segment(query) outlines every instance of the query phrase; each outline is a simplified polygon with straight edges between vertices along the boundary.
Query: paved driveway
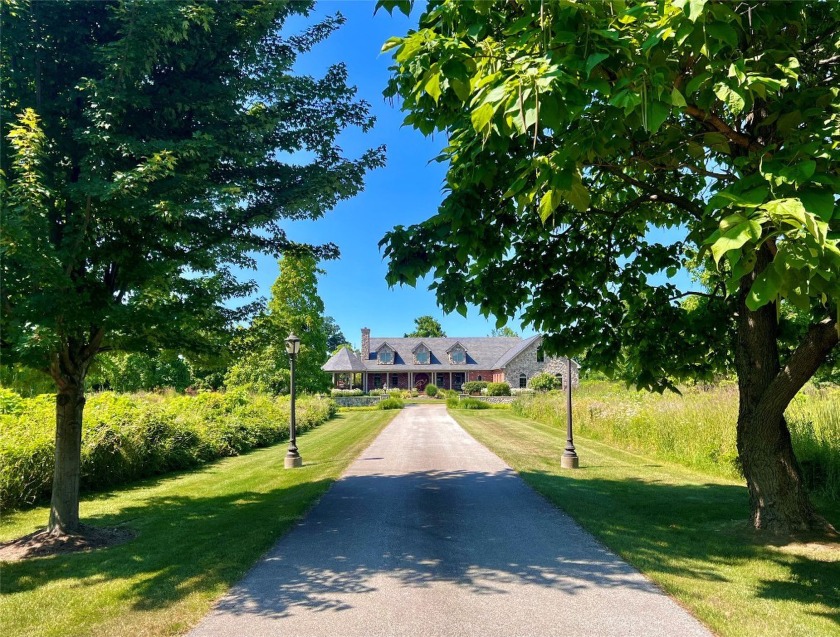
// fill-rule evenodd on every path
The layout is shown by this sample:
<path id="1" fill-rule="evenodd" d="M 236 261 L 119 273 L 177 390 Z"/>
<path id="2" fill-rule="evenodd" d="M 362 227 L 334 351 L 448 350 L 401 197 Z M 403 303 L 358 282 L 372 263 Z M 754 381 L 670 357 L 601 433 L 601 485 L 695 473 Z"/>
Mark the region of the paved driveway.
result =
<path id="1" fill-rule="evenodd" d="M 309 636 L 439 635 L 492 637 L 498 635 L 711 636 L 697 621 L 630 566 L 605 549 L 567 517 L 530 489 L 511 469 L 458 426 L 441 406 L 410 406 L 402 411 L 299 525 L 286 535 L 190 634 L 194 637 L 279 635 L 292 637 Z"/>

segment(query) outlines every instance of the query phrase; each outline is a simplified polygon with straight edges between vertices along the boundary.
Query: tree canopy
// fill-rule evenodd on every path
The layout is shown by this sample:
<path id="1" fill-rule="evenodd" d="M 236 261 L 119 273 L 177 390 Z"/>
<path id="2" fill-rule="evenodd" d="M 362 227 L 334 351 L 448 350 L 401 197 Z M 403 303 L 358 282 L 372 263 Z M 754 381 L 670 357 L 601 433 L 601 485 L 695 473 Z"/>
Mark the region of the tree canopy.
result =
<path id="1" fill-rule="evenodd" d="M 152 3 L 125 1 L 52 3 L 23 0 L 6 0 L 0 13 L 3 44 L 0 54 L 3 219 L 2 305 L 0 311 L 3 358 L 50 372 L 59 389 L 57 468 L 50 527 L 60 532 L 77 526 L 78 460 L 85 374 L 99 351 L 207 350 L 213 337 L 253 313 L 254 305 L 234 306 L 254 291 L 254 283 L 236 279 L 233 268 L 254 268 L 254 253 L 306 252 L 325 258 L 337 256 L 336 246 L 299 246 L 287 238 L 279 222 L 284 219 L 318 218 L 338 202 L 359 192 L 365 172 L 383 163 L 381 148 L 354 159 L 345 158 L 335 140 L 348 125 L 367 129 L 373 124 L 367 104 L 356 99 L 343 64 L 332 65 L 321 79 L 290 72 L 296 60 L 342 24 L 337 14 L 295 35 L 280 32 L 289 16 L 309 13 L 314 3 L 273 0 L 258 3 L 179 1 Z"/>
<path id="2" fill-rule="evenodd" d="M 442 204 L 430 219 L 415 226 L 394 228 L 383 240 L 391 284 L 413 284 L 429 271 L 442 309 L 465 313 L 469 302 L 503 322 L 521 311 L 522 322 L 546 334 L 546 349 L 568 355 L 585 354 L 588 365 L 612 373 L 617 369 L 640 387 L 663 390 L 684 379 L 707 378 L 725 367 L 737 369 L 741 399 L 738 433 L 755 526 L 784 532 L 817 524 L 802 488 L 782 412 L 790 400 L 826 359 L 838 341 L 837 304 L 840 293 L 840 215 L 835 194 L 840 186 L 840 89 L 837 82 L 840 6 L 836 3 L 758 2 L 724 3 L 695 0 L 572 2 L 461 2 L 431 0 L 420 17 L 418 29 L 384 44 L 394 54 L 393 76 L 385 95 L 402 97 L 407 123 L 425 134 L 443 130 L 449 142 L 439 159 L 449 164 Z M 709 287 L 679 288 L 674 278 L 682 267 L 704 267 Z M 785 320 L 784 306 L 797 307 L 808 319 L 797 330 Z M 380 6 L 409 11 L 411 2 L 383 1 Z"/>
<path id="3" fill-rule="evenodd" d="M 425 315 L 414 319 L 415 329 L 412 333 L 406 333 L 404 337 L 421 337 L 426 338 L 447 337 L 439 321 L 430 315 Z"/>

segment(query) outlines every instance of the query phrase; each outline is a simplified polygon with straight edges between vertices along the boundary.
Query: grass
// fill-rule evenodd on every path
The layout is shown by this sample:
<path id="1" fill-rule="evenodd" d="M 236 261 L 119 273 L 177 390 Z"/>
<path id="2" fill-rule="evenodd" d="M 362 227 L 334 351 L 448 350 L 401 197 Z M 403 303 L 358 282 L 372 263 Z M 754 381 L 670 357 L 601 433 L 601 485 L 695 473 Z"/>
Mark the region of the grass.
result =
<path id="1" fill-rule="evenodd" d="M 503 411 L 450 411 L 451 415 L 474 437 L 510 464 L 532 486 L 649 577 L 722 637 L 801 637 L 836 636 L 840 630 L 840 544 L 799 544 L 773 545 L 761 542 L 747 527 L 747 492 L 740 482 L 611 447 L 604 443 L 576 436 L 575 442 L 582 466 L 576 471 L 561 471 L 558 464 L 565 445 L 565 427 L 543 424 Z M 837 527 L 840 522 L 840 504 L 826 499 L 819 510 Z"/>
<path id="2" fill-rule="evenodd" d="M 140 482 L 133 486 L 84 498 L 80 512 L 85 523 L 103 526 L 126 525 L 137 532 L 137 537 L 125 544 L 107 549 L 3 564 L 0 580 L 0 609 L 4 637 L 108 635 L 152 636 L 181 634 L 198 621 L 218 599 L 303 514 L 398 412 L 345 413 L 298 438 L 305 466 L 290 472 L 283 469 L 284 444 L 220 461 L 196 471 Z M 42 508 L 6 514 L 0 526 L 0 541 L 24 535 L 46 524 L 48 509 Z"/>
<path id="3" fill-rule="evenodd" d="M 628 390 L 619 383 L 585 381 L 575 393 L 573 407 L 576 432 L 585 437 L 662 460 L 678 463 L 719 477 L 740 479 L 735 426 L 738 410 L 738 393 L 735 384 L 727 383 L 708 388 L 684 387 L 681 395 L 668 392 L 662 395 Z M 819 389 L 809 386 L 794 399 L 786 413 L 794 447 L 808 488 L 823 497 L 840 502 L 840 387 Z M 533 395 L 516 401 L 512 408 L 516 414 L 541 422 L 565 428 L 565 399 L 561 393 Z"/>

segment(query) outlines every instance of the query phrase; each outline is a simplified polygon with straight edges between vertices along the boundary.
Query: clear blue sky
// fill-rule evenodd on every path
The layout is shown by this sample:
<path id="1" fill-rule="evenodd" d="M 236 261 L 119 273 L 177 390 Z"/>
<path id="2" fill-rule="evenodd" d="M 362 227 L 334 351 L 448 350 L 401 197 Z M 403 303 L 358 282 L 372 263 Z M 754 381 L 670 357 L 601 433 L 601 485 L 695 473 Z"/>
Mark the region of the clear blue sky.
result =
<path id="1" fill-rule="evenodd" d="M 342 61 L 347 65 L 350 84 L 358 87 L 358 96 L 370 103 L 377 121 L 373 130 L 365 134 L 357 130 L 345 130 L 339 142 L 347 157 L 358 157 L 367 149 L 383 144 L 387 146 L 387 165 L 367 176 L 364 192 L 351 200 L 342 202 L 322 219 L 315 221 L 285 222 L 284 226 L 291 240 L 316 244 L 331 242 L 339 246 L 342 258 L 320 264 L 327 273 L 319 279 L 319 292 L 325 304 L 325 312 L 334 318 L 350 342 L 359 345 L 361 327 L 370 327 L 374 336 L 399 336 L 413 329 L 413 319 L 422 315 L 431 315 L 438 319 L 449 336 L 487 336 L 496 324 L 494 320 L 485 320 L 472 306 L 466 319 L 458 314 L 444 315 L 427 287 L 429 281 L 419 282 L 416 288 L 389 288 L 385 282 L 386 266 L 377 242 L 395 225 L 410 225 L 430 217 L 438 208 L 445 171 L 445 165 L 430 162 L 446 144 L 443 137 L 426 138 L 414 129 L 401 126 L 404 115 L 397 105 L 386 102 L 382 95 L 389 76 L 390 54 L 380 54 L 381 45 L 391 36 L 402 35 L 414 27 L 419 11 L 415 10 L 409 19 L 397 11 L 392 16 L 382 10 L 374 16 L 374 2 L 365 0 L 324 0 L 317 2 L 313 16 L 289 20 L 284 31 L 288 33 L 298 31 L 322 17 L 340 12 L 347 18 L 344 26 L 298 61 L 295 71 L 320 77 L 330 65 Z M 267 298 L 278 273 L 277 262 L 261 255 L 257 273 L 245 273 L 257 280 L 260 295 Z M 519 321 L 513 320 L 507 324 L 524 335 L 534 334 L 532 330 L 522 331 Z"/>
<path id="2" fill-rule="evenodd" d="M 447 334 L 459 336 L 483 336 L 489 333 L 496 323 L 487 321 L 472 308 L 466 319 L 458 314 L 444 315 L 437 306 L 433 295 L 421 281 L 416 288 L 389 288 L 385 281 L 387 267 L 377 243 L 392 226 L 417 223 L 433 215 L 440 201 L 446 166 L 430 162 L 446 144 L 444 137 L 425 138 L 416 130 L 401 126 L 404 115 L 397 105 L 386 102 L 382 94 L 389 76 L 390 54 L 380 54 L 381 45 L 391 36 L 402 35 L 415 26 L 417 11 L 410 20 L 397 11 L 393 17 L 382 10 L 374 16 L 374 1 L 318 1 L 314 13 L 309 19 L 296 18 L 287 22 L 284 33 L 298 31 L 321 17 L 339 12 L 347 18 L 344 26 L 306 55 L 300 57 L 295 71 L 320 77 L 331 64 L 343 62 L 347 65 L 350 84 L 358 87 L 358 96 L 370 103 L 376 119 L 375 127 L 365 135 L 358 130 L 345 130 L 339 142 L 346 156 L 356 158 L 366 150 L 383 144 L 387 146 L 387 166 L 367 175 L 364 192 L 351 200 L 343 202 L 318 221 L 284 222 L 284 226 L 291 240 L 317 244 L 332 242 L 339 246 L 342 258 L 320 264 L 327 273 L 319 278 L 319 293 L 325 304 L 325 313 L 335 318 L 348 340 L 359 346 L 361 327 L 369 327 L 374 335 L 399 336 L 412 329 L 414 318 L 427 314 L 439 319 Z M 277 262 L 261 255 L 257 273 L 243 273 L 254 277 L 259 286 L 261 296 L 269 297 L 270 287 L 278 273 Z M 520 332 L 519 323 L 510 326 Z"/>

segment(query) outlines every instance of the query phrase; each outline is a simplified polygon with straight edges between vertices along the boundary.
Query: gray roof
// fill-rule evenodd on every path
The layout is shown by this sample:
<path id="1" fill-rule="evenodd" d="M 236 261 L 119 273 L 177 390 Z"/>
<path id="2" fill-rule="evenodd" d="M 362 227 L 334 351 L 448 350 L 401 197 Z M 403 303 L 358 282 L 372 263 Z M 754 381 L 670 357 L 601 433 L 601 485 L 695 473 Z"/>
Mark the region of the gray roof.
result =
<path id="1" fill-rule="evenodd" d="M 363 372 L 366 368 L 358 356 L 351 350 L 343 346 L 339 351 L 334 354 L 322 367 L 322 370 L 329 372 Z"/>
<path id="2" fill-rule="evenodd" d="M 519 339 L 520 343 L 510 349 L 506 352 L 496 361 L 494 367 L 491 369 L 503 369 L 514 358 L 535 342 L 542 338 L 538 335 L 523 340 Z"/>
<path id="3" fill-rule="evenodd" d="M 516 337 L 475 337 L 441 338 L 391 337 L 384 338 L 370 337 L 370 355 L 368 359 L 361 361 L 368 371 L 391 372 L 395 373 L 408 371 L 419 372 L 438 371 L 493 370 L 500 368 L 495 364 L 513 349 L 520 351 L 523 343 L 531 343 L 533 339 L 526 340 Z M 385 343 L 395 350 L 395 360 L 393 364 L 385 365 L 378 364 L 375 353 Z M 468 354 L 466 364 L 450 364 L 448 351 L 457 344 L 462 345 Z M 421 365 L 415 364 L 413 352 L 421 342 L 429 348 L 431 355 L 429 364 Z"/>

